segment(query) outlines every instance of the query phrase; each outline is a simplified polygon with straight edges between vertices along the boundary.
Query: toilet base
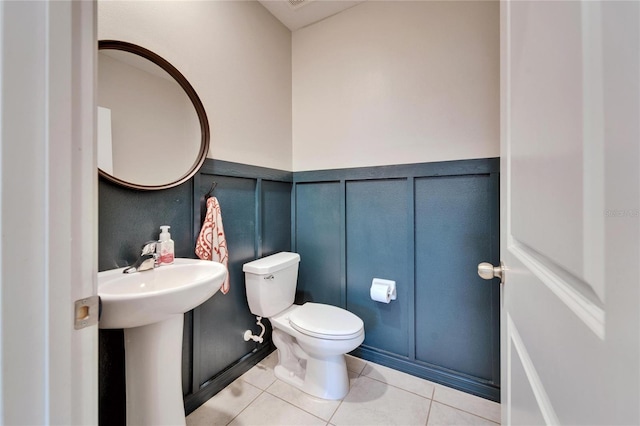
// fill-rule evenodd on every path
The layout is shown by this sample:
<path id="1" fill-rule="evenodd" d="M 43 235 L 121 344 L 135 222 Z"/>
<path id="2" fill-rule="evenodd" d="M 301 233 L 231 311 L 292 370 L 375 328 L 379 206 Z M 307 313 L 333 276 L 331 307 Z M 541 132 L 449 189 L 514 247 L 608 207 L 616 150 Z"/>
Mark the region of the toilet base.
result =
<path id="1" fill-rule="evenodd" d="M 318 359 L 310 357 L 306 359 L 306 369 L 303 374 L 304 377 L 280 364 L 275 367 L 274 372 L 277 378 L 295 387 L 312 396 L 329 400 L 339 400 L 345 397 L 349 390 L 349 382 L 345 359 L 345 355 L 335 355 L 322 359 Z"/>
<path id="2" fill-rule="evenodd" d="M 318 398 L 330 400 L 339 400 L 345 397 L 349 391 L 349 379 L 346 364 L 345 354 L 356 348 L 364 341 L 364 330 L 355 336 L 347 339 L 325 339 L 311 336 L 301 333 L 292 327 L 289 321 L 289 317 L 294 310 L 299 308 L 298 304 L 291 307 L 279 314 L 269 319 L 273 327 L 272 339 L 278 351 L 278 364 L 274 370 L 276 377 L 308 394 Z"/>

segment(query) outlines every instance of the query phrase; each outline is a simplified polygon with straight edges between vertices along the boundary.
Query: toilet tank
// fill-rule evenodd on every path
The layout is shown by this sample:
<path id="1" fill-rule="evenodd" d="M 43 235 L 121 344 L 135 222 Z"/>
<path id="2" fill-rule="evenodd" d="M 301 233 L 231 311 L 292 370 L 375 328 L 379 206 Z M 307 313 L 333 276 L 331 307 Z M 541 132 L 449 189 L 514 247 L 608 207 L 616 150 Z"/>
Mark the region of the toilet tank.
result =
<path id="1" fill-rule="evenodd" d="M 242 265 L 245 276 L 245 284 L 247 297 L 250 310 L 255 315 L 268 318 L 290 307 L 294 302 L 300 256 L 296 253 L 281 252 Z"/>

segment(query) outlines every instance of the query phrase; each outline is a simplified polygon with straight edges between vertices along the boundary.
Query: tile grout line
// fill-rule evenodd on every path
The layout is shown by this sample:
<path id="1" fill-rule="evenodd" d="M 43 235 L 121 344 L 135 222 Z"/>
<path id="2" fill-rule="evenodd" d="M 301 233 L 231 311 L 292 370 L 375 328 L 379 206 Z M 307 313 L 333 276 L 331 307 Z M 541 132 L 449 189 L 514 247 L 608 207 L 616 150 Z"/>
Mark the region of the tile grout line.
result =
<path id="1" fill-rule="evenodd" d="M 365 377 L 395 388 L 412 394 L 425 399 L 432 400 L 434 395 L 435 390 L 435 386 L 434 385 L 434 389 L 432 392 L 432 396 L 430 397 L 425 396 L 398 386 L 383 381 L 370 376 L 365 375 L 362 377 Z"/>
<path id="2" fill-rule="evenodd" d="M 289 405 L 306 413 L 325 422 L 329 423 L 331 418 L 333 417 L 333 413 L 329 420 L 325 420 L 301 407 L 298 406 L 273 393 L 269 392 L 268 389 L 274 385 L 279 379 L 276 378 L 276 382 L 275 380 L 268 388 L 263 391 L 276 398 L 281 400 Z M 285 383 L 286 385 L 286 382 L 282 382 Z M 342 401 L 341 399 L 340 404 Z M 337 407 L 336 410 L 337 412 Z"/>
<path id="3" fill-rule="evenodd" d="M 403 388 L 363 374 L 369 364 L 366 362 L 360 373 L 352 370 L 347 370 L 357 374 L 356 379 L 365 377 L 383 384 L 414 395 L 424 399 L 429 400 L 429 409 L 427 417 L 427 425 L 430 417 L 434 401 L 448 407 L 465 413 L 488 421 L 496 425 L 500 425 L 501 423 L 479 414 L 467 410 L 435 399 L 435 395 L 437 388 L 435 383 L 430 397 L 424 396 Z M 228 425 L 231 423 L 256 401 L 262 394 L 266 393 L 278 399 L 295 408 L 299 409 L 308 414 L 324 422 L 329 425 L 344 402 L 344 398 L 342 398 L 333 413 L 327 421 L 301 407 L 298 406 L 267 390 L 279 379 L 276 378 L 271 384 L 264 389 L 262 389 L 242 379 L 243 382 L 261 391 L 254 399 L 226 424 Z M 263 367 L 268 368 L 264 364 Z M 416 378 L 420 380 L 425 379 Z"/>
<path id="4" fill-rule="evenodd" d="M 429 409 L 428 411 L 427 418 L 425 424 L 425 426 L 428 426 L 429 422 L 429 418 L 431 413 L 431 410 L 433 406 L 433 399 L 430 399 Z"/>
<path id="5" fill-rule="evenodd" d="M 248 408 L 266 391 L 261 389 L 256 387 L 256 388 L 261 390 L 261 392 L 254 398 L 237 414 L 230 421 L 226 423 L 226 426 L 230 424 Z"/>
<path id="6" fill-rule="evenodd" d="M 432 391 L 430 400 L 429 409 L 425 426 L 428 426 L 429 422 L 429 418 L 431 414 L 431 410 L 433 406 L 434 398 L 435 396 L 436 386 L 433 386 L 433 390 Z"/>
<path id="7" fill-rule="evenodd" d="M 477 414 L 467 410 L 433 399 L 433 402 L 435 402 L 465 413 L 478 417 L 491 422 L 497 425 L 499 425 L 502 423 L 498 423 L 491 419 L 482 415 Z"/>
<path id="8" fill-rule="evenodd" d="M 367 375 L 363 375 L 365 377 L 378 382 L 412 394 L 422 398 L 437 402 L 441 404 L 455 409 L 475 416 L 491 422 L 496 424 L 500 424 L 502 423 L 497 423 L 493 420 L 489 418 L 479 414 L 472 412 L 467 409 L 461 408 L 457 406 L 451 405 L 435 399 L 436 384 L 434 384 L 432 394 L 431 392 L 431 397 L 427 397 L 406 389 L 383 381 Z M 363 373 L 366 368 L 366 365 L 363 369 Z M 361 373 L 358 377 L 363 376 Z M 424 380 L 424 379 L 417 378 L 417 379 Z M 493 400 L 489 402 L 494 402 Z"/>
<path id="9" fill-rule="evenodd" d="M 501 422 L 496 422 L 493 420 L 489 418 L 467 410 L 468 409 L 461 408 L 444 402 L 437 399 L 436 398 L 435 391 L 436 393 L 437 388 L 434 387 L 434 392 L 432 396 L 432 400 L 438 403 L 464 412 L 489 421 L 496 424 L 501 424 Z M 491 401 L 487 400 L 489 402 L 496 403 L 500 408 L 501 404 L 499 403 L 494 402 L 496 401 Z M 475 397 L 479 398 L 481 397 L 474 396 L 476 395 L 468 394 Z"/>
<path id="10" fill-rule="evenodd" d="M 333 424 L 332 421 L 335 416 L 342 405 L 344 401 L 344 398 L 346 398 L 351 390 L 351 382 L 349 385 L 349 392 L 340 401 L 340 402 L 336 408 L 336 409 L 330 418 L 327 424 Z M 367 363 L 365 363 L 365 365 L 358 374 L 356 378 L 357 379 L 361 377 L 362 376 L 362 372 L 366 367 Z M 347 369 L 347 372 L 351 371 Z M 351 372 L 355 373 L 355 370 Z"/>
<path id="11" fill-rule="evenodd" d="M 293 407 L 302 411 L 324 422 L 328 425 L 331 421 L 341 405 L 344 399 L 343 397 L 340 402 L 328 420 L 323 419 L 301 407 L 298 406 L 267 390 L 274 385 L 279 379 L 275 378 L 274 382 L 272 383 L 264 389 L 259 388 L 246 381 L 242 378 L 241 380 L 246 383 L 261 390 L 260 394 L 259 394 L 244 408 L 233 418 L 227 423 L 227 426 L 237 417 L 248 408 L 264 393 L 265 393 L 278 399 Z M 357 377 L 359 378 L 361 376 L 361 372 Z"/>
<path id="12" fill-rule="evenodd" d="M 257 386 L 242 378 L 243 376 L 238 377 L 242 382 L 261 391 L 237 414 L 225 425 L 227 426 L 230 424 L 248 408 L 263 394 L 266 392 L 266 388 L 270 387 L 274 383 L 272 383 L 264 389 Z M 262 362 L 272 354 L 270 354 L 252 367 L 253 370 L 256 366 L 260 366 L 268 370 L 269 367 Z"/>

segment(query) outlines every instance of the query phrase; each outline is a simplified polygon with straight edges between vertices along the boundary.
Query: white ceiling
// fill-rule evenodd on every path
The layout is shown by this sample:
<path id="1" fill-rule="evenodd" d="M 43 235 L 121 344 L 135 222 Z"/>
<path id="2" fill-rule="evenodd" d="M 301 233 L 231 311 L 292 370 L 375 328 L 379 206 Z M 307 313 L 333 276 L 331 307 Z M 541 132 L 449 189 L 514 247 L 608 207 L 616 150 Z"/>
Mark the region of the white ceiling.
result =
<path id="1" fill-rule="evenodd" d="M 361 3 L 367 0 L 257 0 L 267 9 L 280 21 L 292 31 L 305 27 Z"/>

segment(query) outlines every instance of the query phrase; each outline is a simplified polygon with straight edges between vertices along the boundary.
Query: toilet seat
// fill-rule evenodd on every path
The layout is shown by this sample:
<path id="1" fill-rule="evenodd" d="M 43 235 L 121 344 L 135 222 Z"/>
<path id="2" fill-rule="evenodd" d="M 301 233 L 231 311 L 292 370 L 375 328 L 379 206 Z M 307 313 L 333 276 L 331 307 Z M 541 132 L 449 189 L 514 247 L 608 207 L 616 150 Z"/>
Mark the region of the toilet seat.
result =
<path id="1" fill-rule="evenodd" d="M 364 323 L 359 317 L 348 311 L 334 306 L 307 302 L 293 311 L 289 316 L 289 324 L 297 331 L 306 335 L 323 339 L 340 340 L 352 339 L 363 333 Z"/>

